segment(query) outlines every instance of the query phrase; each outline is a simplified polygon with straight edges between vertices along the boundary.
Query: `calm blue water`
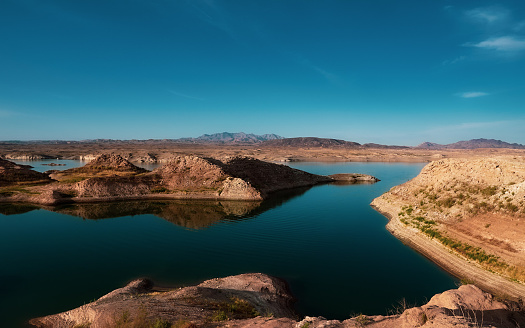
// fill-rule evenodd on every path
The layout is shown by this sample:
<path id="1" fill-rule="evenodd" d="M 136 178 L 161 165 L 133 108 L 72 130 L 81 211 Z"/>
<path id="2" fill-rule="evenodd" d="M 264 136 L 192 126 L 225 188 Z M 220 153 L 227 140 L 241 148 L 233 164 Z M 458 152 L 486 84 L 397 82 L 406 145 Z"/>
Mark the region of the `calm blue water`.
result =
<path id="1" fill-rule="evenodd" d="M 29 165 L 33 167 L 33 169 L 39 172 L 44 172 L 50 170 L 62 170 L 84 166 L 87 162 L 75 160 L 50 159 L 45 159 L 43 160 L 32 161 L 16 160 L 9 160 L 18 164 Z M 150 170 L 152 170 L 160 166 L 159 164 L 139 163 L 133 163 L 136 165 L 144 168 Z M 57 164 L 62 164 L 59 166 L 48 166 L 52 163 Z"/>
<path id="2" fill-rule="evenodd" d="M 149 277 L 161 284 L 175 286 L 194 284 L 210 278 L 249 272 L 263 272 L 286 279 L 298 301 L 297 308 L 301 314 L 342 319 L 356 313 L 385 314 L 404 297 L 409 303 L 422 303 L 436 293 L 455 287 L 455 279 L 435 265 L 400 242 L 385 230 L 387 219 L 368 206 L 372 199 L 417 175 L 424 164 L 348 163 L 329 164 L 293 163 L 293 167 L 319 174 L 349 173 L 354 172 L 372 174 L 383 181 L 372 185 L 324 185 L 301 191 L 279 195 L 257 208 L 254 204 L 206 202 L 193 204 L 186 202 L 126 203 L 58 209 L 59 213 L 38 209 L 20 214 L 0 215 L 0 308 L 4 311 L 3 324 L 7 327 L 20 327 L 29 318 L 65 311 L 93 300 L 137 277 Z M 23 208 L 8 208 L 0 206 L 0 214 L 28 211 Z M 79 214 L 96 220 L 82 218 L 63 213 Z"/>

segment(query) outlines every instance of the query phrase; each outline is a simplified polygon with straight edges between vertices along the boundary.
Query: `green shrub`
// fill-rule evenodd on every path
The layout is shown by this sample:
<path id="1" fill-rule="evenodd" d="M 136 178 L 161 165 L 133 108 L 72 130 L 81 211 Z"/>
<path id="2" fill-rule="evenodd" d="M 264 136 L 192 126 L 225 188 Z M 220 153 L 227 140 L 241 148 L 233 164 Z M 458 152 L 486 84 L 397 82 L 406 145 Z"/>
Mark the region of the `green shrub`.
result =
<path id="1" fill-rule="evenodd" d="M 161 186 L 157 186 L 150 189 L 151 194 L 152 193 L 168 193 L 170 192 L 169 189 L 166 188 Z"/>
<path id="2" fill-rule="evenodd" d="M 481 189 L 480 190 L 481 194 L 485 196 L 492 196 L 496 194 L 498 189 L 498 187 L 496 186 L 491 186 Z"/>

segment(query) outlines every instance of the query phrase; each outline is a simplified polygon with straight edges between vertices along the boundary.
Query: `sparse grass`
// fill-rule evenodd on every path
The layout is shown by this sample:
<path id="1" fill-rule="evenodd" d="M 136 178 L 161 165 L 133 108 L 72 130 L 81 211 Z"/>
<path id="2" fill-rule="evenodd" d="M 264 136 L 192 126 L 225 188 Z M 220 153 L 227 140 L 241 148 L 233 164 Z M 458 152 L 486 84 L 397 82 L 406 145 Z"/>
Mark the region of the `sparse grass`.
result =
<path id="1" fill-rule="evenodd" d="M 15 192 L 11 191 L 7 191 L 3 190 L 1 191 L 0 192 L 0 196 L 5 197 L 9 197 L 15 194 Z"/>
<path id="2" fill-rule="evenodd" d="M 426 219 L 422 216 L 413 217 L 408 214 L 407 209 L 412 207 L 402 207 L 406 216 L 400 219 L 403 224 L 417 228 L 419 230 L 431 239 L 437 239 L 442 244 L 467 258 L 475 261 L 485 266 L 485 268 L 493 270 L 502 271 L 510 266 L 504 262 L 497 256 L 492 254 L 488 254 L 482 249 L 451 238 L 447 236 L 437 228 L 437 223 L 433 220 Z"/>
<path id="3" fill-rule="evenodd" d="M 197 327 L 194 323 L 181 319 L 176 322 L 176 323 L 171 326 L 171 328 L 197 328 Z M 154 327 L 157 328 L 159 327 Z"/>
<path id="4" fill-rule="evenodd" d="M 484 196 L 492 196 L 496 194 L 497 193 L 498 187 L 496 186 L 491 186 L 484 188 L 480 189 L 480 193 Z"/>
<path id="5" fill-rule="evenodd" d="M 121 314 L 114 317 L 114 326 L 112 327 L 119 328 L 173 328 L 172 324 L 168 321 L 159 318 L 153 319 L 147 319 L 147 312 L 143 309 L 139 311 L 136 316 L 132 316 L 128 310 L 123 311 Z M 182 325 L 176 328 L 189 328 L 193 326 L 184 326 Z"/>
<path id="6" fill-rule="evenodd" d="M 59 182 L 65 184 L 72 184 L 88 179 L 88 177 L 82 176 L 71 176 L 73 177 L 68 177 L 64 179 L 60 179 Z"/>
<path id="7" fill-rule="evenodd" d="M 399 315 L 401 314 L 408 309 L 416 306 L 416 304 L 409 304 L 404 297 L 396 302 L 398 304 L 393 305 L 391 310 L 388 310 L 388 314 Z"/>
<path id="8" fill-rule="evenodd" d="M 509 211 L 514 213 L 517 212 L 518 212 L 519 208 L 517 205 L 511 203 L 507 203 L 508 204 L 504 207 Z"/>
<path id="9" fill-rule="evenodd" d="M 91 327 L 91 323 L 87 322 L 85 323 L 77 324 L 72 327 L 74 328 L 89 328 Z"/>
<path id="10" fill-rule="evenodd" d="M 216 309 L 211 318 L 210 317 L 211 321 L 216 322 L 225 321 L 231 319 L 240 319 L 253 318 L 261 315 L 248 301 L 235 297 L 231 297 L 229 302 L 223 302 L 212 304 Z"/>
<path id="11" fill-rule="evenodd" d="M 225 311 L 221 310 L 216 310 L 218 311 L 215 311 L 211 318 L 211 321 L 216 322 L 220 322 L 224 321 L 229 320 L 229 318 Z"/>
<path id="12" fill-rule="evenodd" d="M 474 281 L 468 278 L 462 278 L 459 283 L 461 284 L 459 285 L 465 285 L 474 284 Z"/>
<path id="13" fill-rule="evenodd" d="M 7 186 L 9 187 L 4 187 L 0 189 L 0 195 L 8 197 L 13 195 L 17 193 L 22 193 L 30 195 L 37 195 L 42 193 L 38 192 L 32 191 L 20 186 Z"/>
<path id="14" fill-rule="evenodd" d="M 372 322 L 371 321 L 370 318 L 369 318 L 365 315 L 364 314 L 360 314 L 354 318 L 355 321 L 357 326 L 359 327 L 363 327 L 367 325 Z"/>
<path id="15" fill-rule="evenodd" d="M 150 189 L 151 194 L 152 193 L 170 193 L 170 190 L 164 187 L 160 186 L 157 186 Z"/>
<path id="16" fill-rule="evenodd" d="M 437 202 L 438 205 L 443 206 L 447 208 L 450 208 L 455 205 L 456 201 L 453 197 L 447 197 Z"/>

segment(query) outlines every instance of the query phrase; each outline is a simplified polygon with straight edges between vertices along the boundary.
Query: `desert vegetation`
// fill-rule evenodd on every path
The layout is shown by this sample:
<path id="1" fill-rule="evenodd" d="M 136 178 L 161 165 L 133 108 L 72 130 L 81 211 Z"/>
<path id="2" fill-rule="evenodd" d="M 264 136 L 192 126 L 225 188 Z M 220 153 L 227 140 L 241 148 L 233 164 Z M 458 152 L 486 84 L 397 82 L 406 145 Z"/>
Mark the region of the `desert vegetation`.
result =
<path id="1" fill-rule="evenodd" d="M 432 240 L 438 242 L 452 252 L 468 261 L 475 263 L 486 270 L 502 275 L 515 282 L 525 283 L 525 255 L 523 251 L 525 244 L 525 231 L 521 223 L 525 218 L 525 165 L 521 157 L 504 157 L 488 159 L 453 159 L 436 161 L 427 165 L 416 178 L 404 184 L 393 188 L 377 200 L 388 205 L 389 214 L 400 221 L 406 228 L 415 230 Z"/>

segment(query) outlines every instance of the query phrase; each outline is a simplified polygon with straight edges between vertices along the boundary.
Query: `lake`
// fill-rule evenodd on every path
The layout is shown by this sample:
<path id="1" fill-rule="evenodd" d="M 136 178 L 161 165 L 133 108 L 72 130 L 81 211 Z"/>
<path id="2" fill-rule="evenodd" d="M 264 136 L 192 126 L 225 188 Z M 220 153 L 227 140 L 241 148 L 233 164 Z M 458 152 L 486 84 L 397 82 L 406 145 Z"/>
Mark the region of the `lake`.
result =
<path id="1" fill-rule="evenodd" d="M 297 309 L 301 315 L 322 316 L 333 319 L 344 319 L 357 314 L 388 314 L 403 298 L 410 304 L 422 304 L 435 294 L 455 287 L 457 280 L 428 260 L 400 242 L 385 229 L 388 220 L 369 206 L 371 200 L 392 188 L 416 176 L 425 164 L 385 163 L 291 163 L 290 166 L 316 174 L 363 173 L 377 176 L 381 181 L 375 184 L 339 185 L 324 185 L 282 193 L 262 203 L 185 201 L 127 202 L 109 204 L 62 206 L 51 211 L 23 206 L 0 205 L 0 307 L 4 313 L 2 320 L 5 327 L 22 327 L 29 318 L 62 312 L 89 302 L 139 277 L 148 277 L 163 286 L 179 286 L 195 284 L 206 279 L 249 272 L 262 272 L 286 279 L 298 300 Z M 31 165 L 40 171 L 79 166 L 79 161 L 53 161 L 68 163 L 66 167 L 41 166 L 42 162 L 17 162 Z"/>

